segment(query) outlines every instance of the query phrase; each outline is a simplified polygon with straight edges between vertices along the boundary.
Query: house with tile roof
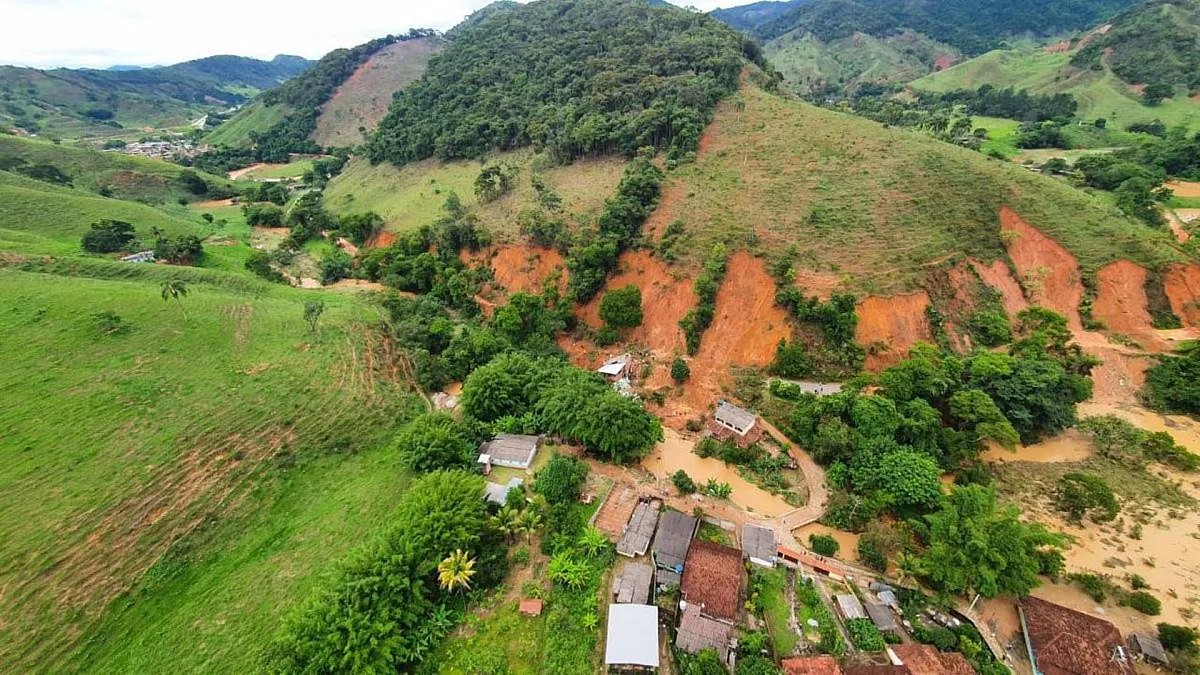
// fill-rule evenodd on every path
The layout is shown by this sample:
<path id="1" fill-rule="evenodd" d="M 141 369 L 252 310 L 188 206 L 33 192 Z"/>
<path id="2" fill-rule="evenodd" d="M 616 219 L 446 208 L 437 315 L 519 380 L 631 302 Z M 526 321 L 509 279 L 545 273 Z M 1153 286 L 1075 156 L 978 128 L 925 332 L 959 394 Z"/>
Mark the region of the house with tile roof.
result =
<path id="1" fill-rule="evenodd" d="M 698 605 L 702 614 L 713 619 L 733 624 L 737 623 L 742 605 L 742 595 L 745 582 L 741 550 L 701 540 L 696 540 L 692 543 L 685 562 L 681 585 L 681 600 L 689 606 Z"/>
<path id="2" fill-rule="evenodd" d="M 1125 643 L 1118 629 L 1109 621 L 1034 597 L 1026 597 L 1018 602 L 1018 612 L 1027 649 L 1036 675 L 1132 675 L 1135 671 Z"/>

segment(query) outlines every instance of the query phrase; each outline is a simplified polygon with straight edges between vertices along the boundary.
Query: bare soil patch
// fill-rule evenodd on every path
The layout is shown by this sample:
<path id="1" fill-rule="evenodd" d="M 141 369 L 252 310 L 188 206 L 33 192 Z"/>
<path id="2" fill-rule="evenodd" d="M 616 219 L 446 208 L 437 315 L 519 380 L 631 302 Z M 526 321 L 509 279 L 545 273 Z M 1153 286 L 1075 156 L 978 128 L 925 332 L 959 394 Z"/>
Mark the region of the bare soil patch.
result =
<path id="1" fill-rule="evenodd" d="M 1171 181 L 1164 184 L 1168 189 L 1172 190 L 1175 196 L 1189 198 L 1193 198 L 1200 197 L 1200 181 Z"/>
<path id="2" fill-rule="evenodd" d="M 1165 291 L 1174 314 L 1188 327 L 1200 327 L 1200 264 L 1194 263 L 1185 264 L 1174 264 L 1168 267 L 1164 275 Z"/>
<path id="3" fill-rule="evenodd" d="M 565 260 L 558 251 L 525 244 L 497 246 L 476 257 L 475 261 L 487 261 L 494 271 L 496 284 L 509 293 L 524 292 L 539 294 L 545 281 L 554 273 L 560 270 L 559 286 L 560 290 L 565 290 L 567 279 Z"/>
<path id="4" fill-rule="evenodd" d="M 697 301 L 691 276 L 682 276 L 678 270 L 673 271 L 665 262 L 645 250 L 634 250 L 622 254 L 619 264 L 619 271 L 606 282 L 605 291 L 633 285 L 641 290 L 644 317 L 643 324 L 630 332 L 626 342 L 644 345 L 661 356 L 684 352 L 685 345 L 684 336 L 679 322 L 689 310 L 696 307 Z M 603 292 L 578 310 L 580 317 L 593 328 L 600 328 L 603 323 L 598 314 Z"/>
<path id="5" fill-rule="evenodd" d="M 934 58 L 934 71 L 942 71 L 956 64 L 958 60 L 956 56 L 952 54 L 940 54 Z"/>
<path id="6" fill-rule="evenodd" d="M 971 264 L 982 280 L 1001 294 L 1003 304 L 1006 311 L 1011 317 L 1015 317 L 1020 311 L 1026 309 L 1029 305 L 1019 284 L 1008 267 L 1003 260 L 997 260 L 988 265 L 976 260 L 970 260 Z"/>
<path id="7" fill-rule="evenodd" d="M 877 372 L 903 359 L 910 347 L 919 341 L 933 339 L 925 311 L 931 301 L 925 290 L 914 293 L 890 297 L 867 297 L 858 306 L 858 322 L 855 339 L 868 350 L 866 369 Z"/>
<path id="8" fill-rule="evenodd" d="M 1108 329 L 1138 337 L 1143 340 L 1154 340 L 1152 319 L 1149 313 L 1145 287 L 1147 273 L 1144 268 L 1128 260 L 1119 260 L 1100 269 L 1097 276 L 1099 286 L 1097 296 L 1093 303 L 1092 313 L 1095 318 L 1103 322 Z"/>
<path id="9" fill-rule="evenodd" d="M 1000 213 L 1002 233 L 1010 256 L 1022 280 L 1022 284 L 1031 302 L 1051 309 L 1065 316 L 1072 330 L 1082 330 L 1078 308 L 1084 292 L 1077 259 L 1057 242 L 1027 223 L 1015 211 L 1003 206 Z"/>

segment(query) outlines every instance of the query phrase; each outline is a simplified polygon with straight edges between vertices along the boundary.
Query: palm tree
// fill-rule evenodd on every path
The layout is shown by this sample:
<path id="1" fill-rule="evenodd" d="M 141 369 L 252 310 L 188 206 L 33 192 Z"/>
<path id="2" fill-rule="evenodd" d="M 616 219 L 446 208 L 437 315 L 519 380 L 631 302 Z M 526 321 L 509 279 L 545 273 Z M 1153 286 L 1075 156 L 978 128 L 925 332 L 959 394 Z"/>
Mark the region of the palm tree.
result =
<path id="1" fill-rule="evenodd" d="M 531 544 L 533 534 L 537 532 L 542 526 L 543 520 L 540 512 L 534 508 L 526 508 L 520 514 L 517 521 L 518 526 L 518 530 L 527 536 L 527 543 Z"/>
<path id="2" fill-rule="evenodd" d="M 605 551 L 609 547 L 610 543 L 606 536 L 594 526 L 589 525 L 580 537 L 578 543 L 581 549 L 585 551 L 588 555 L 594 557 Z"/>
<path id="3" fill-rule="evenodd" d="M 445 590 L 450 591 L 469 588 L 471 579 L 475 574 L 475 558 L 469 558 L 467 553 L 460 549 L 456 550 L 438 564 L 439 585 Z"/>
<path id="4" fill-rule="evenodd" d="M 512 538 L 523 531 L 523 528 L 520 521 L 521 514 L 511 507 L 505 506 L 495 515 L 490 518 L 489 523 L 494 530 L 502 534 L 505 538 L 506 543 L 511 543 Z"/>
<path id="5" fill-rule="evenodd" d="M 910 583 L 915 583 L 916 579 L 924 574 L 923 563 L 919 557 L 906 552 L 903 552 L 898 555 L 896 562 L 896 580 L 899 585 L 904 586 Z"/>
<path id="6" fill-rule="evenodd" d="M 188 318 L 180 300 L 188 294 L 188 288 L 186 282 L 178 278 L 164 281 L 161 288 L 161 295 L 164 301 L 174 299 L 184 318 L 187 323 Z"/>

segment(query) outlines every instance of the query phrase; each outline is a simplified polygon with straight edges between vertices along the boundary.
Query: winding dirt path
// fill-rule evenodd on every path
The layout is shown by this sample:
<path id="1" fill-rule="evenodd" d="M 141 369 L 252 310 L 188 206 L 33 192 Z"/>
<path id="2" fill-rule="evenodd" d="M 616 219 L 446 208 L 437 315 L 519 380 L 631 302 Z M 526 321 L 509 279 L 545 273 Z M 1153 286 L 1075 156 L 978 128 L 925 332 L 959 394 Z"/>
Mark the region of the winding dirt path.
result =
<path id="1" fill-rule="evenodd" d="M 829 497 L 824 470 L 808 454 L 773 425 L 764 419 L 760 419 L 759 424 L 786 446 L 790 454 L 796 460 L 799 470 L 804 474 L 808 495 L 807 503 L 802 507 L 767 520 L 766 524 L 774 530 L 779 541 L 790 548 L 797 548 L 799 544 L 793 534 L 793 530 L 818 520 L 823 514 Z"/>

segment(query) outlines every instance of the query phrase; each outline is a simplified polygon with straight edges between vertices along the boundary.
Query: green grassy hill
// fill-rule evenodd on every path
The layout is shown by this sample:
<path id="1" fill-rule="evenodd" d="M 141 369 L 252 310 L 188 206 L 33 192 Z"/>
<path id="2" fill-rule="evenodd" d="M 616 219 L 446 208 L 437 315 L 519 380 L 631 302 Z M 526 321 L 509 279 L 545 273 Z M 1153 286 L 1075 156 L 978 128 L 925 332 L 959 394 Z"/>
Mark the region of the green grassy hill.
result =
<path id="1" fill-rule="evenodd" d="M 104 188 L 114 197 L 156 204 L 174 202 L 181 198 L 190 199 L 201 198 L 186 190 L 177 180 L 185 168 L 179 165 L 153 159 L 52 143 L 48 141 L 0 135 L 0 170 L 18 172 L 32 165 L 51 165 L 62 171 L 76 188 L 98 193 Z M 230 188 L 232 184 L 226 178 L 195 171 L 211 187 Z"/>
<path id="2" fill-rule="evenodd" d="M 953 61 L 960 57 L 957 50 L 913 31 L 903 31 L 896 34 L 879 37 L 861 33 L 824 42 L 813 34 L 799 30 L 787 33 L 764 44 L 764 54 L 781 73 L 790 87 L 801 92 L 819 90 L 826 86 L 855 89 L 860 84 L 907 82 L 933 71 L 940 61 Z"/>
<path id="3" fill-rule="evenodd" d="M 387 346 L 371 329 L 378 312 L 358 297 L 293 290 L 219 272 L 89 260 L 20 262 L 8 255 L 0 272 L 0 346 L 9 357 L 0 382 L 0 448 L 7 459 L 0 471 L 0 590 L 0 667 L 7 671 L 155 672 L 253 670 L 259 647 L 273 634 L 285 609 L 309 592 L 324 567 L 383 521 L 405 475 L 392 456 L 378 451 L 396 425 L 413 413 L 417 405 L 384 366 Z M 160 282 L 178 275 L 190 280 L 190 291 L 180 307 L 159 298 Z M 319 338 L 309 334 L 302 319 L 305 300 L 316 298 L 326 302 Z M 121 330 L 106 335 L 97 314 L 108 311 L 120 318 Z"/>
<path id="4" fill-rule="evenodd" d="M 248 147 L 252 146 L 251 133 L 262 133 L 286 117 L 289 111 L 284 105 L 267 105 L 257 100 L 248 104 L 232 117 L 205 136 L 204 141 L 209 144 L 230 147 Z"/>
<path id="5" fill-rule="evenodd" d="M 299 57 L 279 56 L 269 62 L 235 56 L 215 56 L 170 66 L 127 70 L 56 69 L 51 71 L 0 65 L 0 127 L 19 127 L 33 133 L 51 134 L 69 138 L 101 137 L 143 132 L 144 128 L 166 128 L 184 125 L 208 112 L 214 112 L 245 100 L 260 91 L 276 86 L 306 69 L 310 62 Z"/>
<path id="6" fill-rule="evenodd" d="M 999 208 L 1007 205 L 1073 252 L 1085 268 L 1092 269 L 1118 258 L 1128 258 L 1153 268 L 1185 257 L 1168 234 L 1128 219 L 1110 205 L 1059 181 L 903 129 L 889 128 L 855 116 L 829 111 L 746 87 L 739 95 L 740 103 L 724 102 L 708 132 L 699 159 L 670 173 L 664 188 L 663 206 L 653 219 L 657 228 L 678 220 L 685 227 L 684 243 L 674 248 L 683 257 L 698 261 L 719 241 L 733 249 L 745 247 L 773 259 L 794 246 L 796 266 L 833 276 L 847 289 L 870 293 L 893 293 L 920 288 L 931 266 L 968 255 L 989 261 L 1005 256 L 999 225 Z"/>
<path id="7" fill-rule="evenodd" d="M 958 89 L 974 89 L 984 84 L 1028 90 L 1038 94 L 1069 93 L 1079 102 L 1078 114 L 1082 119 L 1092 120 L 1103 117 L 1121 127 L 1134 122 L 1146 122 L 1159 119 L 1171 126 L 1200 127 L 1200 104 L 1181 94 L 1154 107 L 1144 105 L 1137 91 L 1106 68 L 1102 70 L 1081 69 L 1071 65 L 1072 53 L 1051 53 L 1038 47 L 1012 50 L 996 50 L 912 82 L 911 87 L 920 90 L 943 92 Z"/>

